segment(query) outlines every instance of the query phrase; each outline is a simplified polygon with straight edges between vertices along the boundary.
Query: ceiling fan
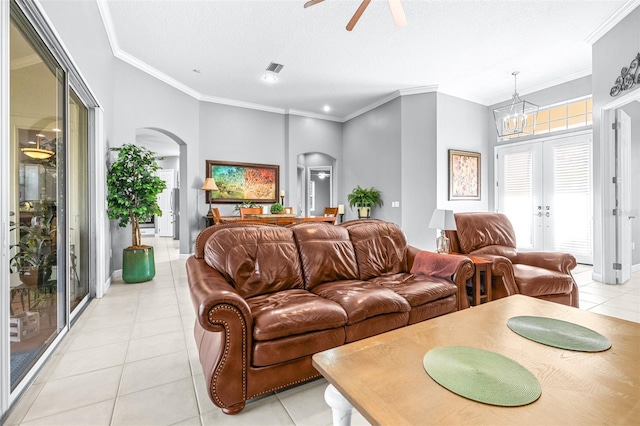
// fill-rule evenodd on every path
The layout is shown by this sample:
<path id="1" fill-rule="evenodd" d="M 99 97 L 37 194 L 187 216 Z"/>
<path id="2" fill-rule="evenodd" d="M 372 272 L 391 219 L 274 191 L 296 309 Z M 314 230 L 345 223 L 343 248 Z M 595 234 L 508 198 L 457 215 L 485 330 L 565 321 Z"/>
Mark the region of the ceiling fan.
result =
<path id="1" fill-rule="evenodd" d="M 388 0 L 392 15 L 396 26 L 406 26 L 407 22 L 401 2 L 401 0 Z M 346 27 L 347 31 L 352 31 L 358 21 L 372 0 L 363 0 Z M 304 4 L 304 8 L 309 7 L 324 1 L 325 0 L 309 0 Z"/>

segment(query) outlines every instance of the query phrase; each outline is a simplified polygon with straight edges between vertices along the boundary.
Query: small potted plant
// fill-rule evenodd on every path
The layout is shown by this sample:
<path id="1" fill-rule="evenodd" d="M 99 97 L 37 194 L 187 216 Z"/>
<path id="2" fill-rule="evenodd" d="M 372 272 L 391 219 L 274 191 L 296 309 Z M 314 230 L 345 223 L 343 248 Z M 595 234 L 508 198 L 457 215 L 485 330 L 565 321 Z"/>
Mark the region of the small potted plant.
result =
<path id="1" fill-rule="evenodd" d="M 373 187 L 366 189 L 357 185 L 347 197 L 350 208 L 357 207 L 358 211 L 358 218 L 370 218 L 371 209 L 376 206 L 382 206 L 383 204 L 380 191 Z"/>
<path id="2" fill-rule="evenodd" d="M 247 200 L 235 206 L 234 211 L 238 214 L 240 214 L 240 209 L 243 208 L 256 208 L 260 207 L 259 205 L 250 200 Z"/>
<path id="3" fill-rule="evenodd" d="M 118 157 L 110 166 L 107 175 L 107 184 L 108 190 L 107 203 L 108 207 L 107 212 L 109 219 L 117 220 L 120 227 L 125 227 L 131 223 L 131 231 L 132 241 L 131 245 L 123 250 L 123 260 L 122 279 L 128 283 L 136 283 L 151 280 L 155 275 L 155 269 L 153 247 L 146 245 L 142 245 L 141 239 L 140 222 L 146 220 L 155 215 L 161 216 L 162 212 L 157 203 L 157 197 L 166 187 L 166 183 L 154 173 L 159 169 L 153 152 L 130 143 L 110 150 L 118 153 Z"/>
<path id="4" fill-rule="evenodd" d="M 275 202 L 277 203 L 272 204 L 270 208 L 271 215 L 272 214 L 279 214 L 283 213 L 284 209 L 284 208 L 281 203 Z"/>

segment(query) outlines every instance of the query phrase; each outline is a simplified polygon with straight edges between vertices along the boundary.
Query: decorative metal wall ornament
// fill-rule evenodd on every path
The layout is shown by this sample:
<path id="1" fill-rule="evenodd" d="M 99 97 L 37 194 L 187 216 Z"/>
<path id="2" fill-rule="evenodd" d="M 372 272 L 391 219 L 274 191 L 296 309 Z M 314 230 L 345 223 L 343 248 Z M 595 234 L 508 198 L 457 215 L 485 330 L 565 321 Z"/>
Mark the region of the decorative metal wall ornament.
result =
<path id="1" fill-rule="evenodd" d="M 640 75 L 639 71 L 640 67 L 640 54 L 639 52 L 631 62 L 629 67 L 623 67 L 621 71 L 621 75 L 617 77 L 615 84 L 611 89 L 610 94 L 613 98 L 619 94 L 623 91 L 632 88 L 636 84 L 640 84 Z"/>

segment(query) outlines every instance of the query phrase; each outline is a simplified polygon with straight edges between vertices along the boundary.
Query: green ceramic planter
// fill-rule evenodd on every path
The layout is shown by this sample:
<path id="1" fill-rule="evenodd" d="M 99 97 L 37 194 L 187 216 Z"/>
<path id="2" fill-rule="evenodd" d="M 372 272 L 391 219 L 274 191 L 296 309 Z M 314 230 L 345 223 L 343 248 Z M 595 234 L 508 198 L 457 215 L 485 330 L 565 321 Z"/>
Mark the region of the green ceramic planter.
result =
<path id="1" fill-rule="evenodd" d="M 137 283 L 149 281 L 155 277 L 155 267 L 153 247 L 144 247 L 134 248 L 130 247 L 123 250 L 123 262 L 122 277 L 124 282 L 129 283 Z"/>

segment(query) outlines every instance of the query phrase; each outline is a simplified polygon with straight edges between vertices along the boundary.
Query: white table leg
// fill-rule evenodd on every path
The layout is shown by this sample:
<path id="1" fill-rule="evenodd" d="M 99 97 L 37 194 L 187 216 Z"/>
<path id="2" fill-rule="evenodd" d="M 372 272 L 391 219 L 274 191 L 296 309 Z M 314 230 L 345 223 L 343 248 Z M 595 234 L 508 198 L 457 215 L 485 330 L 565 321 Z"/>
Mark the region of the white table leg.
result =
<path id="1" fill-rule="evenodd" d="M 352 406 L 333 385 L 330 384 L 326 389 L 324 395 L 326 403 L 332 408 L 333 418 L 333 426 L 350 426 L 351 422 Z"/>

